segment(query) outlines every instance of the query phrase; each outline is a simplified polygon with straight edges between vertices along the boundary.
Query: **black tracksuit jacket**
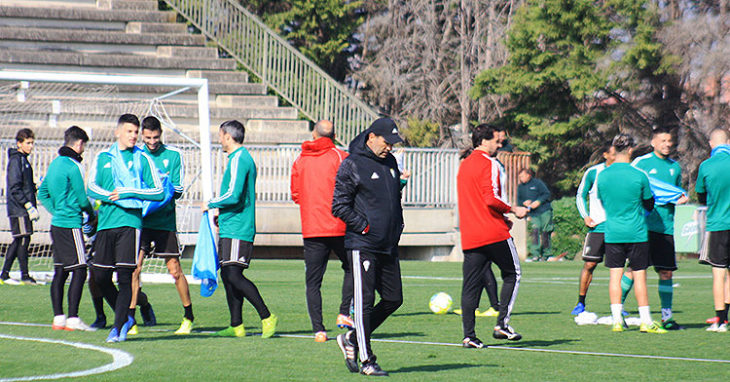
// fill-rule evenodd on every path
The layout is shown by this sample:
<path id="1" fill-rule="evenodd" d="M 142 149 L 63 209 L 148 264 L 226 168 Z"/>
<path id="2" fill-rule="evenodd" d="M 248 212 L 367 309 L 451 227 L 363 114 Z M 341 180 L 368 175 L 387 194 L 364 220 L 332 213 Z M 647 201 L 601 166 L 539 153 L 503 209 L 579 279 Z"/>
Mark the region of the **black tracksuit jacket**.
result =
<path id="1" fill-rule="evenodd" d="M 400 174 L 395 158 L 390 153 L 385 159 L 378 158 L 366 145 L 369 129 L 361 133 L 350 143 L 349 150 L 350 155 L 342 162 L 337 173 L 332 205 L 332 214 L 346 223 L 345 248 L 349 250 L 360 250 L 380 254 L 397 254 L 397 246 L 404 226 L 401 201 Z M 365 234 L 362 233 L 368 225 L 370 230 Z"/>
<path id="2" fill-rule="evenodd" d="M 27 216 L 27 212 L 25 207 L 25 203 L 30 202 L 34 207 L 37 206 L 36 199 L 36 187 L 33 180 L 33 170 L 27 158 L 27 155 L 14 148 L 8 149 L 8 160 L 6 185 L 7 185 L 6 197 L 7 203 L 7 216 L 14 217 Z"/>

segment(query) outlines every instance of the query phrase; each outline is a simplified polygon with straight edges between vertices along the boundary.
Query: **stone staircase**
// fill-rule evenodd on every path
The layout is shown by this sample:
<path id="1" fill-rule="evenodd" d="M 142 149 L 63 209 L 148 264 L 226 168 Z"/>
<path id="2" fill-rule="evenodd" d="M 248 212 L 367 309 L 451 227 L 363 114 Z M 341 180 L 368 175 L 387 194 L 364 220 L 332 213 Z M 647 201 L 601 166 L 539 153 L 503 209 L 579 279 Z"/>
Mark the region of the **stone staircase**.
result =
<path id="1" fill-rule="evenodd" d="M 264 85 L 250 82 L 246 72 L 236 71 L 236 61 L 229 58 L 218 58 L 218 48 L 207 45 L 204 35 L 190 33 L 185 24 L 176 22 L 177 18 L 175 12 L 159 11 L 157 0 L 1 0 L 0 5 L 0 70 L 14 70 L 65 73 L 177 76 L 208 79 L 209 83 L 211 131 L 217 132 L 216 127 L 225 120 L 237 119 L 245 123 L 247 130 L 246 142 L 267 144 L 298 143 L 308 138 L 309 121 L 298 120 L 299 113 L 295 108 L 279 106 L 278 97 L 268 95 Z M 195 92 L 187 92 L 165 103 L 165 109 L 178 128 L 189 134 L 197 135 L 197 109 Z M 142 86 L 118 86 L 118 94 L 114 102 L 150 99 L 178 88 Z M 91 128 L 99 128 L 88 114 L 99 114 L 98 123 L 108 123 L 108 113 L 119 106 L 102 100 L 95 100 L 92 108 L 85 108 L 84 124 Z M 70 106 L 63 113 L 73 115 L 75 110 Z M 74 120 L 72 116 L 65 120 Z"/>

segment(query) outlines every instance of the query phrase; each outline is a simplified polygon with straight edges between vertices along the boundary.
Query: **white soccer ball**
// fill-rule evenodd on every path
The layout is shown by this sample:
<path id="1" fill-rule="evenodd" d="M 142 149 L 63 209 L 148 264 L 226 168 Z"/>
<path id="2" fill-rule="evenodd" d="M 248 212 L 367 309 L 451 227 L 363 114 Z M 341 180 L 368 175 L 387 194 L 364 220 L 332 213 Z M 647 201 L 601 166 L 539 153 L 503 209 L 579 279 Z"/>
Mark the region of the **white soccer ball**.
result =
<path id="1" fill-rule="evenodd" d="M 432 312 L 436 314 L 445 314 L 451 309 L 453 301 L 450 295 L 444 292 L 440 292 L 433 295 L 430 299 L 429 303 L 429 307 Z"/>

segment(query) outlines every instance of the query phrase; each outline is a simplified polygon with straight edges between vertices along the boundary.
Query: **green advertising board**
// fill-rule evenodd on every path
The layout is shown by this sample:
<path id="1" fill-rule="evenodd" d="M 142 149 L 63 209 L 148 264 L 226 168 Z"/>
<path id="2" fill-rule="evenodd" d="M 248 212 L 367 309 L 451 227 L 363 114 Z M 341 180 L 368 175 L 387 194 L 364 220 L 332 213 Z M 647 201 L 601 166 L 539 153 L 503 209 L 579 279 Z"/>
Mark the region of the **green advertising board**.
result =
<path id="1" fill-rule="evenodd" d="M 698 253 L 700 249 L 704 228 L 705 207 L 693 204 L 686 204 L 684 205 L 677 205 L 675 209 L 674 233 L 675 251 L 681 253 Z"/>

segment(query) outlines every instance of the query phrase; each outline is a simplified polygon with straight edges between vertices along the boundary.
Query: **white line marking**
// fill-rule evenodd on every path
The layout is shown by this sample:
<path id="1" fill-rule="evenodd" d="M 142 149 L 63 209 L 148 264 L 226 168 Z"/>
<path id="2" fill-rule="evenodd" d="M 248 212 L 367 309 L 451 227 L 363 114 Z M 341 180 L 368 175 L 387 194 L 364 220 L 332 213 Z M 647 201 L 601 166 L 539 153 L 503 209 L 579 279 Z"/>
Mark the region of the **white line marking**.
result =
<path id="1" fill-rule="evenodd" d="M 532 348 L 522 348 L 506 346 L 485 346 L 485 348 L 497 350 L 506 350 L 550 353 L 576 355 L 594 356 L 643 359 L 666 360 L 714 363 L 726 363 L 730 364 L 730 360 L 682 357 L 632 354 L 593 352 L 564 350 Z M 462 343 L 446 343 L 440 342 L 418 341 L 379 339 L 372 338 L 371 342 L 424 345 L 458 347 L 462 347 Z M 297 338 L 311 340 L 313 335 L 276 334 L 277 337 L 288 338 Z M 6 325 L 29 326 L 49 326 L 51 325 L 18 323 L 10 322 L 0 322 L 0 324 Z M 171 332 L 174 330 L 168 329 L 150 329 L 150 331 L 163 332 Z M 216 332 L 212 331 L 197 331 L 197 333 L 206 334 L 212 334 Z M 6 380 L 0 380 L 0 382 L 4 382 Z"/>
<path id="2" fill-rule="evenodd" d="M 64 345 L 73 347 L 101 352 L 111 355 L 113 358 L 113 362 L 98 367 L 86 370 L 65 373 L 7 378 L 0 379 L 0 382 L 19 381 L 29 381 L 80 377 L 104 373 L 122 368 L 130 365 L 135 358 L 130 354 L 121 350 L 101 347 L 84 343 L 42 338 L 25 337 L 0 334 L 0 338 L 15 340 L 39 342 Z M 0 322 L 0 324 L 12 325 L 16 325 L 20 326 L 25 324 L 19 323 L 14 323 Z M 30 326 L 40 326 L 31 324 Z"/>

